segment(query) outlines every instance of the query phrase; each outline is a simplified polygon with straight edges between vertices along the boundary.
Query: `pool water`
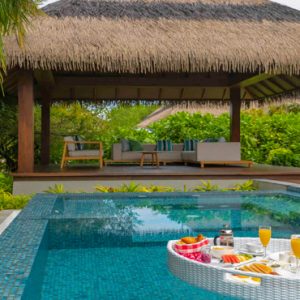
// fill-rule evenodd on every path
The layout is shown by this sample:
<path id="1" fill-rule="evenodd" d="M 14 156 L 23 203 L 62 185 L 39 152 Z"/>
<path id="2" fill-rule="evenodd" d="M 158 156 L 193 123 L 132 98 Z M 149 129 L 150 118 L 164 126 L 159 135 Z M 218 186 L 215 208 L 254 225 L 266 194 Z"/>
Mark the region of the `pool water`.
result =
<path id="1" fill-rule="evenodd" d="M 30 276 L 32 282 L 39 282 L 39 287 L 26 286 L 25 299 L 191 299 L 233 299 L 188 285 L 170 274 L 167 267 L 166 245 L 168 240 L 201 233 L 209 237 L 215 236 L 225 223 L 233 228 L 235 236 L 257 236 L 258 225 L 272 225 L 273 237 L 289 237 L 292 233 L 300 232 L 300 196 L 294 193 L 248 193 L 246 194 L 197 194 L 186 196 L 146 197 L 142 195 L 126 197 L 94 196 L 87 199 L 83 196 L 66 196 L 58 198 L 53 205 L 43 240 L 46 247 L 40 262 L 35 264 Z M 35 280 L 38 275 L 40 280 Z"/>

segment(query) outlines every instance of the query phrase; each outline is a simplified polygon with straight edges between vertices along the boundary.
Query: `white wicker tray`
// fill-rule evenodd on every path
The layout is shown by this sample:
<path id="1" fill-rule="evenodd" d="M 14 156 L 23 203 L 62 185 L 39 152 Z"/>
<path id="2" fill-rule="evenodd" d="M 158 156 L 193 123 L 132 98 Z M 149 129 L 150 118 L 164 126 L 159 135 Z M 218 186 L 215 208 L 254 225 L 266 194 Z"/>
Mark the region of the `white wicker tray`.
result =
<path id="1" fill-rule="evenodd" d="M 176 241 L 169 241 L 167 246 L 168 254 L 168 267 L 172 274 L 184 281 L 196 286 L 228 296 L 238 297 L 242 299 L 269 300 L 280 300 L 284 299 L 288 300 L 292 300 L 300 299 L 300 279 L 286 278 L 288 277 L 260 274 L 256 274 L 239 271 L 232 268 L 223 268 L 220 266 L 214 266 L 210 264 L 205 264 L 185 258 L 174 251 L 173 246 Z M 241 274 L 261 278 L 260 284 L 252 285 L 236 282 L 228 280 L 227 274 Z M 290 251 L 290 240 L 286 239 L 271 239 L 268 249 L 269 252 Z M 235 238 L 234 240 L 236 249 L 248 242 L 259 242 L 257 238 Z M 212 239 L 209 240 L 212 244 Z"/>

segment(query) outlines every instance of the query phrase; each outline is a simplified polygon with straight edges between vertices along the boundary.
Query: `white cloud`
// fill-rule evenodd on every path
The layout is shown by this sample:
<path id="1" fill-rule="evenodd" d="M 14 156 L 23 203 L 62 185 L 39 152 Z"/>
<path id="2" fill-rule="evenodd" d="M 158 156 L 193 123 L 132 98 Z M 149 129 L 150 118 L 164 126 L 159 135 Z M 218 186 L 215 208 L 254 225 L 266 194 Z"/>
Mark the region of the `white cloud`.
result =
<path id="1" fill-rule="evenodd" d="M 275 2 L 288 6 L 292 7 L 296 9 L 300 10 L 300 1 L 298 0 L 273 0 L 271 1 Z"/>

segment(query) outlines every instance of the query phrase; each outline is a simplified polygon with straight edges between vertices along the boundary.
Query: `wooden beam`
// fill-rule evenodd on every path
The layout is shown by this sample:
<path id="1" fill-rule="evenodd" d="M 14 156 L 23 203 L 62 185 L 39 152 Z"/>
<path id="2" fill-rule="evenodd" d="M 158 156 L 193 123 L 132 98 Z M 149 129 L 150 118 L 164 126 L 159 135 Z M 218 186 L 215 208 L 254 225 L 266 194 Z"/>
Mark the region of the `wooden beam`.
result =
<path id="1" fill-rule="evenodd" d="M 251 87 L 255 89 L 265 96 L 266 97 L 271 96 L 272 94 L 272 93 L 269 89 L 270 94 L 268 94 L 258 85 L 261 83 L 257 83 L 259 84 L 256 84 L 252 86 Z"/>
<path id="2" fill-rule="evenodd" d="M 240 120 L 241 102 L 241 98 L 240 93 L 241 95 L 241 90 L 239 87 L 235 87 L 230 89 L 230 115 L 231 117 L 230 122 L 230 141 L 233 142 L 240 142 Z"/>
<path id="3" fill-rule="evenodd" d="M 268 81 L 263 81 L 258 84 L 262 85 L 265 89 L 268 89 L 271 93 L 275 94 L 278 92 L 276 91 L 268 85 L 268 82 L 267 84 Z"/>
<path id="4" fill-rule="evenodd" d="M 268 81 L 269 81 L 275 85 L 276 86 L 283 91 L 287 91 L 287 89 L 279 82 L 275 80 L 275 76 L 274 78 L 269 78 Z"/>
<path id="5" fill-rule="evenodd" d="M 225 88 L 224 88 L 222 96 L 222 100 L 224 100 L 227 89 Z"/>
<path id="6" fill-rule="evenodd" d="M 33 74 L 28 71 L 21 71 L 18 81 L 18 172 L 23 173 L 27 172 L 28 173 L 33 172 L 34 168 L 34 103 L 33 80 Z"/>
<path id="7" fill-rule="evenodd" d="M 248 86 L 247 89 L 253 92 L 251 93 L 255 96 L 257 97 L 255 99 L 261 98 L 265 98 L 266 96 L 266 94 L 265 94 L 260 91 L 254 86 Z"/>
<path id="8" fill-rule="evenodd" d="M 256 99 L 257 96 L 256 96 L 250 91 L 249 90 L 247 87 L 244 88 L 250 96 L 254 99 Z"/>
<path id="9" fill-rule="evenodd" d="M 206 88 L 204 88 L 201 95 L 201 99 L 203 99 L 206 91 Z"/>
<path id="10" fill-rule="evenodd" d="M 39 86 L 43 86 L 52 87 L 55 85 L 55 80 L 52 71 L 48 70 L 35 70 L 34 73 L 34 77 L 36 80 Z"/>
<path id="11" fill-rule="evenodd" d="M 292 82 L 289 77 L 285 75 L 281 75 L 279 76 L 281 80 L 285 81 L 289 85 L 295 89 L 299 89 L 300 87 L 300 86 L 294 85 L 296 84 Z"/>
<path id="12" fill-rule="evenodd" d="M 184 86 L 207 87 L 212 87 L 219 86 L 224 87 L 232 85 L 232 78 L 227 74 L 217 74 L 209 77 L 201 74 L 199 75 L 191 75 L 183 77 L 179 75 L 175 76 L 151 76 L 147 77 L 139 76 L 105 76 L 94 77 L 78 76 L 67 76 L 57 75 L 55 78 L 55 82 L 58 87 L 75 86 Z M 245 79 L 245 75 L 241 75 L 237 74 L 234 78 L 235 81 L 237 81 Z"/>
<path id="13" fill-rule="evenodd" d="M 41 110 L 41 164 L 44 165 L 49 165 L 50 161 L 50 115 L 51 99 L 52 89 L 49 87 L 43 87 L 41 90 L 42 107 Z"/>
<path id="14" fill-rule="evenodd" d="M 179 97 L 180 101 L 183 97 L 184 92 L 184 88 L 181 88 Z"/>
<path id="15" fill-rule="evenodd" d="M 159 88 L 158 99 L 159 101 L 161 99 L 162 93 L 162 88 Z"/>
<path id="16" fill-rule="evenodd" d="M 253 76 L 252 77 L 242 81 L 232 86 L 233 87 L 239 86 L 241 88 L 247 87 L 255 84 L 267 79 L 274 77 L 274 75 L 266 74 L 261 74 Z"/>

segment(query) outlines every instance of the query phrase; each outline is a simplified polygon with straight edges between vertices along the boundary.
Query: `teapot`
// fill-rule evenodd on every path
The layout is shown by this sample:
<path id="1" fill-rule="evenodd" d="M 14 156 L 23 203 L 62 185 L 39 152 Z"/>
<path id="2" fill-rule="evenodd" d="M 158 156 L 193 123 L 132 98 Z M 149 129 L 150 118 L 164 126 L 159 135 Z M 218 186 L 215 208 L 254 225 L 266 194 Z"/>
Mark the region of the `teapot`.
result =
<path id="1" fill-rule="evenodd" d="M 219 236 L 214 237 L 214 245 L 217 245 L 217 241 L 219 238 L 220 242 L 220 245 L 223 246 L 229 246 L 234 247 L 233 233 L 232 228 L 231 230 L 227 224 L 225 224 L 223 228 L 223 229 L 220 230 L 219 235 Z"/>

